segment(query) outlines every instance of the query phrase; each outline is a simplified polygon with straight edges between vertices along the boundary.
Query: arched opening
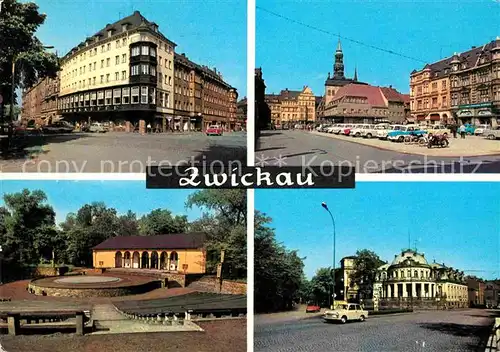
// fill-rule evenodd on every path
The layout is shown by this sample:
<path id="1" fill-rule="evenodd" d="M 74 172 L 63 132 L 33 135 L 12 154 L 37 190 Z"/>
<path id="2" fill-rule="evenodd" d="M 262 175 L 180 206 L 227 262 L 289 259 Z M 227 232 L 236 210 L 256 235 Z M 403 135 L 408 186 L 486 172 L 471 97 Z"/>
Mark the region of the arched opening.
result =
<path id="1" fill-rule="evenodd" d="M 119 251 L 118 250 L 115 254 L 115 268 L 121 268 L 123 263 L 122 260 L 122 253 Z"/>
<path id="2" fill-rule="evenodd" d="M 178 256 L 177 252 L 173 251 L 170 255 L 170 261 L 169 270 L 172 271 L 177 271 L 178 269 Z"/>
<path id="3" fill-rule="evenodd" d="M 160 256 L 160 270 L 168 270 L 167 260 L 168 256 L 169 255 L 165 252 L 162 252 Z"/>
<path id="4" fill-rule="evenodd" d="M 151 269 L 159 269 L 158 263 L 159 265 L 158 258 L 158 253 L 155 251 L 154 250 L 151 254 Z"/>
<path id="5" fill-rule="evenodd" d="M 149 268 L 149 254 L 148 252 L 144 252 L 142 253 L 141 262 L 141 268 Z"/>
<path id="6" fill-rule="evenodd" d="M 131 255 L 129 251 L 127 251 L 126 253 L 125 251 L 124 258 L 124 267 L 127 268 L 131 268 Z"/>
<path id="7" fill-rule="evenodd" d="M 134 252 L 133 255 L 133 268 L 140 268 L 140 256 L 138 252 Z"/>

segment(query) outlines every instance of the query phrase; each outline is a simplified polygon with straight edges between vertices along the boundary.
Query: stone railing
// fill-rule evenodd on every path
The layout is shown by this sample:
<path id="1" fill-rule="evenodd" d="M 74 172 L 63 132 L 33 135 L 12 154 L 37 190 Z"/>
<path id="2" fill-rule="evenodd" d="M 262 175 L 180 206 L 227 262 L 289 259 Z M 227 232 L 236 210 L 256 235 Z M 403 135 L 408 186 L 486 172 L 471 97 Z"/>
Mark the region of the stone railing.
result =
<path id="1" fill-rule="evenodd" d="M 500 348 L 500 318 L 495 318 L 495 323 L 493 327 L 492 332 L 488 340 L 487 345 L 485 349 L 485 352 L 495 352 L 499 350 Z"/>
<path id="2" fill-rule="evenodd" d="M 9 335 L 19 335 L 24 332 L 41 331 L 41 332 L 49 330 L 65 330 L 69 328 L 74 328 L 77 335 L 83 335 L 85 331 L 85 324 L 86 320 L 89 320 L 85 315 L 83 311 L 70 312 L 66 311 L 55 311 L 51 312 L 32 312 L 26 313 L 4 312 L 0 312 L 0 328 L 7 329 Z"/>

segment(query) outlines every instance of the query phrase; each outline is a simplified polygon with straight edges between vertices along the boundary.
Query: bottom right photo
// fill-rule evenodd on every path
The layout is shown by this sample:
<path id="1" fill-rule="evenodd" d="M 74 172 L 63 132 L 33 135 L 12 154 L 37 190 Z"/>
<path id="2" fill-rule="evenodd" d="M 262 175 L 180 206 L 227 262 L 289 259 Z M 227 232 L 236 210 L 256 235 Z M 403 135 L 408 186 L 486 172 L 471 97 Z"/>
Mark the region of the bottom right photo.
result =
<path id="1" fill-rule="evenodd" d="M 358 182 L 355 189 L 315 190 L 255 190 L 255 226 L 254 351 L 483 351 L 497 339 L 495 328 L 500 320 L 500 183 L 478 182 Z"/>

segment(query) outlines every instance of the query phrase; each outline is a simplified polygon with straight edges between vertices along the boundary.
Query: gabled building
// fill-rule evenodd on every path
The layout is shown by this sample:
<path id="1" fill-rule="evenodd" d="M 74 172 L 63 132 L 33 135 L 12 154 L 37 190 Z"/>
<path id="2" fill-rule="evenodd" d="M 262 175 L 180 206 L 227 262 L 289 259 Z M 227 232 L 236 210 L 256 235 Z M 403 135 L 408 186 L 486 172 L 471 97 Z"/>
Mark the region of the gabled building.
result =
<path id="1" fill-rule="evenodd" d="M 316 99 L 310 87 L 304 86 L 302 90 L 289 90 L 288 88 L 281 90 L 280 94 L 269 94 L 265 96 L 265 100 L 269 107 L 271 112 L 271 121 L 273 125 L 294 124 L 306 124 L 315 122 L 316 118 Z"/>

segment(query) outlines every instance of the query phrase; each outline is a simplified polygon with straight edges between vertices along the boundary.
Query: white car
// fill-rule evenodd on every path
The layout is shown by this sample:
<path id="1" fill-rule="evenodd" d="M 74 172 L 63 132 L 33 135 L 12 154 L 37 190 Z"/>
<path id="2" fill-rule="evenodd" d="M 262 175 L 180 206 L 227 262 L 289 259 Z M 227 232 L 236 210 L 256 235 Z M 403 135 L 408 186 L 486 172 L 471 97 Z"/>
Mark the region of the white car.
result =
<path id="1" fill-rule="evenodd" d="M 390 125 L 387 129 L 383 130 L 379 130 L 377 133 L 377 136 L 380 140 L 381 139 L 387 140 L 389 132 L 402 130 L 401 129 L 405 126 L 403 125 Z"/>
<path id="2" fill-rule="evenodd" d="M 362 137 L 367 138 L 378 137 L 378 133 L 382 131 L 386 131 L 389 127 L 389 124 L 379 124 L 375 125 L 371 125 L 371 127 L 366 129 L 363 129 L 362 132 Z"/>
<path id="3" fill-rule="evenodd" d="M 91 132 L 98 133 L 105 133 L 109 130 L 108 129 L 104 124 L 97 122 L 93 122 L 89 128 L 90 133 Z"/>
<path id="4" fill-rule="evenodd" d="M 325 311 L 323 318 L 326 322 L 340 322 L 344 324 L 349 321 L 358 321 L 363 322 L 368 316 L 368 311 L 364 310 L 359 304 L 350 303 L 346 304 L 340 304 L 335 307 L 335 309 Z"/>
<path id="5" fill-rule="evenodd" d="M 350 136 L 355 137 L 362 137 L 364 131 L 369 129 L 373 127 L 373 125 L 369 124 L 361 124 L 363 125 L 358 125 L 353 128 L 350 133 Z"/>
<path id="6" fill-rule="evenodd" d="M 337 124 L 333 126 L 332 127 L 329 131 L 329 133 L 340 134 L 344 129 L 346 125 L 347 124 Z"/>
<path id="7" fill-rule="evenodd" d="M 491 127 L 487 124 L 480 124 L 482 125 L 478 125 L 474 131 L 474 134 L 477 135 L 483 135 L 484 131 L 490 128 Z"/>

